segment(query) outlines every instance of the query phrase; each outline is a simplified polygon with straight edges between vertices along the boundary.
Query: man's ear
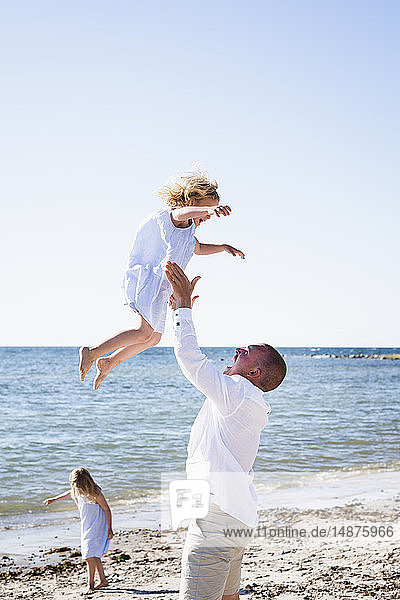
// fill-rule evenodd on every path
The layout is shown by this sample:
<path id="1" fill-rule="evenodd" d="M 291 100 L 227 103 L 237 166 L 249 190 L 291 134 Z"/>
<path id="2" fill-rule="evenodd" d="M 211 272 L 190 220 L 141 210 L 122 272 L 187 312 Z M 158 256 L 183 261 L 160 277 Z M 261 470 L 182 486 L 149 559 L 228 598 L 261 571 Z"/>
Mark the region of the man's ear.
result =
<path id="1" fill-rule="evenodd" d="M 256 379 L 260 377 L 261 376 L 261 372 L 260 368 L 256 367 L 257 368 L 254 368 L 249 371 L 248 372 L 248 377 L 252 379 Z"/>

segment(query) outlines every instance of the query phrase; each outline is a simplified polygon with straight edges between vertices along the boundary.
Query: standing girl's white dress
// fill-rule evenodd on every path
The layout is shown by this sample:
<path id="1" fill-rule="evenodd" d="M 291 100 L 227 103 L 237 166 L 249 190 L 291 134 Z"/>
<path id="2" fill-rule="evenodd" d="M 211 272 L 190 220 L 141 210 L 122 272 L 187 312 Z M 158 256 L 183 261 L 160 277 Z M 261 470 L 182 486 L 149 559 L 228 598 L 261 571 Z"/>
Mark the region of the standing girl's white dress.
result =
<path id="1" fill-rule="evenodd" d="M 108 525 L 104 511 L 99 504 L 89 501 L 85 496 L 77 495 L 78 508 L 80 513 L 81 523 L 81 547 L 82 559 L 94 557 L 101 558 L 107 551 L 109 546 L 108 533 Z"/>
<path id="2" fill-rule="evenodd" d="M 184 270 L 193 254 L 195 245 L 195 226 L 193 222 L 190 226 L 183 228 L 176 227 L 172 222 L 170 209 L 164 209 L 156 212 L 145 219 L 139 226 L 130 255 L 128 265 L 122 285 L 122 294 L 124 303 L 140 314 L 150 324 L 154 331 L 160 333 L 164 332 L 167 309 L 169 298 L 172 292 L 172 288 L 165 276 L 165 267 L 168 260 L 177 264 Z"/>

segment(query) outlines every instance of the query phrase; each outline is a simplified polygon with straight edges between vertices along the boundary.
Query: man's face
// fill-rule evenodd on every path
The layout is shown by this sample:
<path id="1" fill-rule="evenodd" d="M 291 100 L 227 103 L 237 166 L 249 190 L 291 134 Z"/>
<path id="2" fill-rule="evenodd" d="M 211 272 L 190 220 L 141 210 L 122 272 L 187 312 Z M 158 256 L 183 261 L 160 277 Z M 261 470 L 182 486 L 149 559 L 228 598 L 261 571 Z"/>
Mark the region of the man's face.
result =
<path id="1" fill-rule="evenodd" d="M 239 374 L 244 376 L 254 369 L 257 368 L 262 360 L 262 356 L 266 349 L 264 345 L 260 344 L 261 345 L 251 345 L 246 348 L 236 348 L 235 354 L 233 358 L 233 365 L 226 368 L 224 372 L 225 375 L 230 375 Z"/>

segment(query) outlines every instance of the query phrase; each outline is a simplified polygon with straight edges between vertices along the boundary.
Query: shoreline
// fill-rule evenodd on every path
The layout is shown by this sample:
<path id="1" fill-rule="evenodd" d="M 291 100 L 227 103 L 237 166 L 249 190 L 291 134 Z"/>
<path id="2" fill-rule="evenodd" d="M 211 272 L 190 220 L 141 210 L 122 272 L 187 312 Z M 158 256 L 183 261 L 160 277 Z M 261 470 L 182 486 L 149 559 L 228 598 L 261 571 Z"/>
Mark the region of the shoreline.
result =
<path id="1" fill-rule="evenodd" d="M 400 470 L 375 469 L 375 472 L 344 472 L 340 478 L 329 472 L 303 474 L 302 485 L 291 485 L 289 479 L 284 486 L 260 490 L 260 522 L 246 551 L 243 563 L 241 594 L 250 599 L 323 600 L 335 598 L 357 599 L 371 596 L 380 600 L 399 599 L 397 583 L 400 573 Z M 103 562 L 110 585 L 103 593 L 112 593 L 115 600 L 138 599 L 178 600 L 181 555 L 186 533 L 186 525 L 175 531 L 163 528 L 159 524 L 145 525 L 145 503 L 140 511 L 132 512 L 132 508 L 118 507 L 113 509 L 115 535 Z M 24 534 L 24 545 L 19 553 L 5 553 L 0 549 L 0 597 L 6 599 L 74 600 L 84 594 L 86 568 L 80 556 L 79 518 L 75 511 L 68 511 L 68 522 L 25 529 L 10 529 L 0 534 L 0 542 Z M 147 519 L 154 519 L 155 502 L 147 515 Z M 58 520 L 62 513 L 53 513 Z M 38 532 L 42 543 L 38 547 Z"/>
<path id="2" fill-rule="evenodd" d="M 351 503 L 329 508 L 271 508 L 260 512 L 259 534 L 249 544 L 245 553 L 242 572 L 241 593 L 250 599 L 322 600 L 333 598 L 357 599 L 371 597 L 386 600 L 399 598 L 398 588 L 400 548 L 400 494 L 390 499 Z M 114 600 L 158 598 L 162 600 L 178 599 L 181 554 L 186 532 L 184 528 L 165 531 L 137 528 L 117 531 L 103 562 L 111 586 L 94 594 L 112 593 Z M 76 548 L 64 545 L 63 551 L 50 553 L 44 556 L 40 566 L 11 568 L 0 574 L 0 596 L 5 599 L 39 598 L 43 600 L 74 599 L 82 596 L 85 589 L 85 567 Z M 367 528 L 370 534 L 367 538 L 356 534 L 357 527 Z M 321 535 L 329 526 L 335 535 Z M 374 529 L 381 528 L 381 535 L 371 536 Z M 305 531 L 305 537 L 293 534 L 297 531 Z"/>
<path id="3" fill-rule="evenodd" d="M 313 473 L 291 474 L 278 480 L 273 484 L 257 484 L 260 514 L 273 510 L 291 510 L 302 511 L 311 507 L 315 510 L 333 509 L 351 504 L 374 505 L 377 509 L 387 506 L 396 495 L 400 487 L 400 470 L 380 469 L 376 467 L 365 472 L 361 469 L 344 471 L 340 473 L 331 471 Z M 80 526 L 78 511 L 73 507 L 66 511 L 40 512 L 29 516 L 32 522 L 28 525 L 17 526 L 19 518 L 24 519 L 26 515 L 10 515 L 2 518 L 3 528 L 0 532 L 0 556 L 7 556 L 11 558 L 15 567 L 29 567 L 47 564 L 43 559 L 43 555 L 51 549 L 66 546 L 77 549 L 80 543 Z M 159 531 L 170 526 L 167 496 L 166 495 L 135 503 L 111 505 L 113 513 L 114 531 L 129 531 L 146 529 L 150 531 Z M 7 560 L 5 564 L 0 561 L 0 572 L 7 571 Z M 7 520 L 15 526 L 4 526 Z"/>

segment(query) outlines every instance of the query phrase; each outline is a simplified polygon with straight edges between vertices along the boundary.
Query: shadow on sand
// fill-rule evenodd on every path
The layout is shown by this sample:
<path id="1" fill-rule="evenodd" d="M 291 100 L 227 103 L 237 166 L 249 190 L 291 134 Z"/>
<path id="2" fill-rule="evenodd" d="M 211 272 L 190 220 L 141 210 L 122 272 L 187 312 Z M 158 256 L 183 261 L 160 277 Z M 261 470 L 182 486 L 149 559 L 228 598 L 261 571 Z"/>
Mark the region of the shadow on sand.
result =
<path id="1" fill-rule="evenodd" d="M 147 595 L 174 594 L 178 594 L 180 590 L 161 589 L 163 590 L 142 590 L 134 588 L 115 588 L 108 587 L 102 589 L 96 590 L 97 593 L 102 592 L 103 594 L 124 593 L 133 593 L 137 595 L 143 595 L 143 596 Z"/>
<path id="2" fill-rule="evenodd" d="M 100 592 L 105 594 L 122 593 L 132 593 L 138 595 L 148 596 L 152 595 L 154 596 L 162 594 L 179 594 L 179 590 L 164 589 L 162 590 L 142 590 L 134 588 L 112 588 L 108 587 L 95 591 Z M 246 595 L 250 593 L 250 591 L 246 589 L 239 589 L 239 595 Z"/>

